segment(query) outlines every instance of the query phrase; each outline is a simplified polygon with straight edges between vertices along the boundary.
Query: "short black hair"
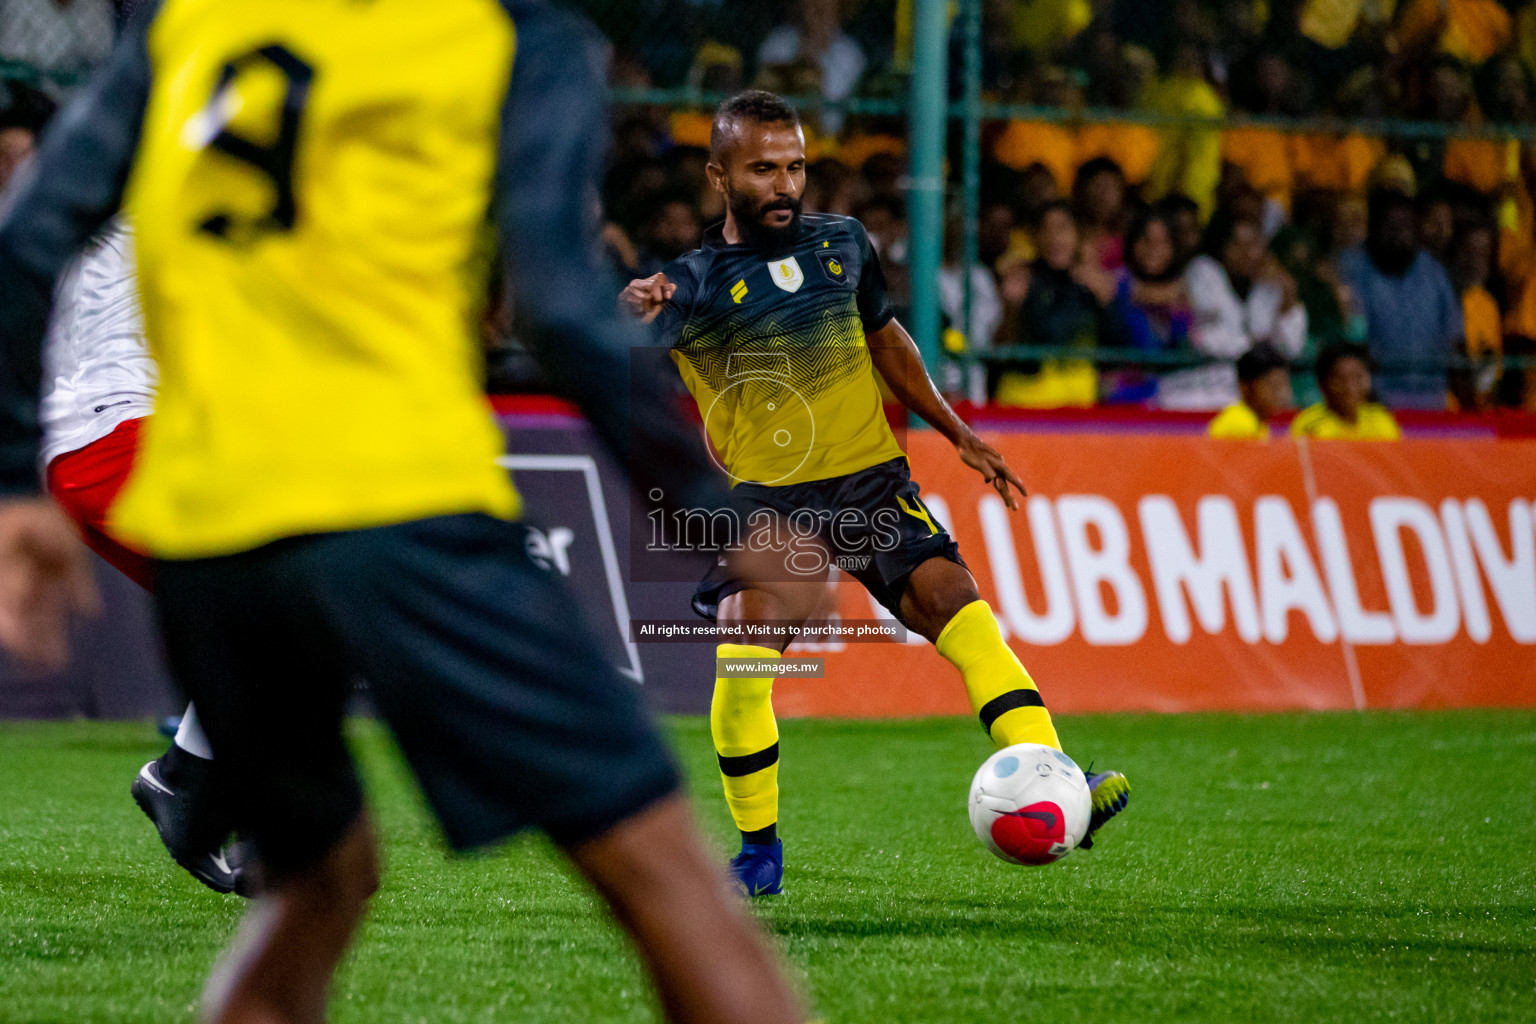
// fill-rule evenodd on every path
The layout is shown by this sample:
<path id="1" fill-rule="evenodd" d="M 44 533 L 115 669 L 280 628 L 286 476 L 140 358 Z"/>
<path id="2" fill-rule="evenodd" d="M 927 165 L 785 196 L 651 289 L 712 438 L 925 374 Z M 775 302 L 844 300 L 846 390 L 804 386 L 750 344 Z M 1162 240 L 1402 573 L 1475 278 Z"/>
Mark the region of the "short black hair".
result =
<path id="1" fill-rule="evenodd" d="M 729 141 L 736 125 L 746 122 L 766 124 L 789 124 L 799 128 L 800 122 L 797 111 L 781 97 L 765 90 L 751 89 L 739 93 L 723 101 L 717 109 L 711 130 L 710 151 L 712 157 L 717 156 Z"/>
<path id="2" fill-rule="evenodd" d="M 1269 342 L 1260 342 L 1241 355 L 1235 363 L 1239 382 L 1250 382 L 1255 381 L 1276 370 L 1288 369 L 1289 363 L 1285 356 Z"/>
<path id="3" fill-rule="evenodd" d="M 1343 341 L 1326 344 L 1318 353 L 1315 366 L 1316 379 L 1320 383 L 1328 379 L 1339 362 L 1348 359 L 1357 359 L 1369 369 L 1372 365 L 1368 348 L 1361 344 Z"/>
<path id="4" fill-rule="evenodd" d="M 1086 160 L 1075 172 L 1073 188 L 1074 193 L 1083 189 L 1092 178 L 1102 174 L 1112 174 L 1125 181 L 1125 174 L 1119 163 L 1107 156 L 1098 156 Z"/>

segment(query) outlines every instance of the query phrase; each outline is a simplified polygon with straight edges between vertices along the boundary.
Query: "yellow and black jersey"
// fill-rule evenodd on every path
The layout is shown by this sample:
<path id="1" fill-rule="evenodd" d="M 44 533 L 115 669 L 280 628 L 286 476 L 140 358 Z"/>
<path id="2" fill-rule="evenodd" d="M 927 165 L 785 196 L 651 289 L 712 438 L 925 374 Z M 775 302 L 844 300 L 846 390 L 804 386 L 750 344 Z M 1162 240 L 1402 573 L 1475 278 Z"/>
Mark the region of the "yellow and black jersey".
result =
<path id="1" fill-rule="evenodd" d="M 1401 429 L 1390 411 L 1378 403 L 1366 403 L 1360 406 L 1354 423 L 1346 422 L 1322 401 L 1300 411 L 1291 422 L 1290 432 L 1292 436 L 1326 440 L 1396 441 L 1402 438 Z"/>
<path id="2" fill-rule="evenodd" d="M 36 489 L 35 365 L 54 280 L 74 251 L 121 205 L 135 222 L 146 334 L 161 371 L 160 394 L 133 474 L 112 516 L 120 537 L 166 559 L 204 557 L 248 549 L 279 537 L 472 511 L 511 517 L 519 505 L 505 473 L 493 464 L 504 443 L 482 394 L 477 322 L 497 229 L 511 268 L 514 302 L 555 389 L 578 402 L 625 461 L 631 443 L 658 442 L 668 457 L 648 459 L 652 480 L 683 501 L 723 494 L 684 428 L 668 415 L 660 388 L 632 421 L 630 349 L 645 339 L 612 308 L 613 282 L 599 259 L 591 197 L 601 162 L 605 119 L 600 42 L 578 18 L 528 0 L 244 0 L 164 0 L 143 11 L 126 30 L 109 64 L 48 135 L 0 228 L 0 490 Z"/>
<path id="3" fill-rule="evenodd" d="M 861 223 L 848 217 L 807 213 L 801 217 L 797 240 L 777 254 L 725 241 L 719 225 L 706 232 L 703 247 L 678 259 L 663 270 L 678 289 L 657 320 L 660 332 L 698 406 L 712 444 L 733 482 L 781 486 L 842 476 L 904 456 L 886 420 L 865 336 L 883 327 L 893 317 L 879 260 Z"/>

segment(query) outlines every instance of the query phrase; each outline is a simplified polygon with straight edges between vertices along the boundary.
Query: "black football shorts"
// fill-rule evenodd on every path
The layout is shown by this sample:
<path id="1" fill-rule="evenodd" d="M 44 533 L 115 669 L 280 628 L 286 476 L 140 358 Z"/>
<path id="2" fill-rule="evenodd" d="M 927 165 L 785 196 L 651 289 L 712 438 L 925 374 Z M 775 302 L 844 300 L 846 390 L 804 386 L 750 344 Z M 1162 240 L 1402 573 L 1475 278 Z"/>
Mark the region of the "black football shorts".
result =
<path id="1" fill-rule="evenodd" d="M 676 766 L 641 705 L 636 686 L 605 661 L 572 594 L 527 556 L 526 527 L 482 515 L 454 515 L 368 529 L 292 538 L 232 556 L 156 563 L 156 599 L 173 674 L 194 702 L 214 752 L 217 777 L 240 832 L 253 839 L 267 874 L 278 878 L 314 864 L 340 839 L 362 809 L 361 788 L 341 732 L 353 680 L 364 678 L 452 845 L 461 850 L 496 841 L 526 827 L 538 827 L 566 846 L 597 835 L 678 789 Z"/>
<path id="2" fill-rule="evenodd" d="M 919 487 L 911 478 L 907 459 L 898 458 L 844 476 L 784 486 L 740 483 L 732 491 L 748 518 L 753 507 L 771 509 L 785 520 L 816 524 L 816 534 L 827 547 L 838 569 L 858 580 L 878 602 L 900 620 L 900 600 L 912 571 L 935 556 L 964 566 L 957 544 L 919 498 Z M 702 617 L 714 622 L 721 600 L 751 585 L 733 574 L 723 559 L 708 571 L 694 594 L 691 607 Z"/>

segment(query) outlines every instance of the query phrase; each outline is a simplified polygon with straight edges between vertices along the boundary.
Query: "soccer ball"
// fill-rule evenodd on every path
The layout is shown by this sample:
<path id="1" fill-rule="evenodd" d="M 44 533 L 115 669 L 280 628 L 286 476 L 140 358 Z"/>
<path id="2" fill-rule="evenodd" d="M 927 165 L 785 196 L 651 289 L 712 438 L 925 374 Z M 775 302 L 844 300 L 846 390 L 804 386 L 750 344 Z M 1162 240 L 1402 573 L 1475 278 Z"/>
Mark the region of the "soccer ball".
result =
<path id="1" fill-rule="evenodd" d="M 977 771 L 970 790 L 969 813 L 974 832 L 994 855 L 1013 864 L 1043 865 L 1054 862 L 1075 848 L 1087 831 L 1091 813 L 1091 798 L 1085 774 L 1067 755 L 1053 748 L 1037 744 L 1018 744 L 995 752 Z"/>

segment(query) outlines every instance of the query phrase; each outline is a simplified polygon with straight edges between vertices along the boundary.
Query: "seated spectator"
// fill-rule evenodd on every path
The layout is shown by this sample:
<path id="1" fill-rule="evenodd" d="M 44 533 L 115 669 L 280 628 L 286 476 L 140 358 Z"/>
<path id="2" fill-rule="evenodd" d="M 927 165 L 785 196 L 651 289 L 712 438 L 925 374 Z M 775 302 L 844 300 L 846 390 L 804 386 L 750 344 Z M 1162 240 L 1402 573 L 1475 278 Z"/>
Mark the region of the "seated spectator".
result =
<path id="1" fill-rule="evenodd" d="M 1160 126 L 1161 144 L 1148 182 L 1149 194 L 1154 199 L 1176 192 L 1189 196 L 1206 215 L 1215 208 L 1215 191 L 1220 175 L 1220 129 L 1205 124 Z M 1153 112 L 1170 115 L 1184 115 L 1202 118 L 1219 118 L 1226 112 L 1222 99 L 1208 79 L 1204 54 L 1198 44 L 1182 43 L 1176 50 L 1169 74 L 1148 88 L 1146 104 Z"/>
<path id="2" fill-rule="evenodd" d="M 799 0 L 797 23 L 774 28 L 763 40 L 757 52 L 757 61 L 765 67 L 813 64 L 819 71 L 821 97 L 831 103 L 841 103 L 851 96 L 867 65 L 866 57 L 858 43 L 842 30 L 839 0 Z M 842 129 L 843 113 L 835 110 L 828 110 L 821 113 L 820 126 L 826 134 L 835 135 Z"/>
<path id="3" fill-rule="evenodd" d="M 1000 275 L 1003 268 L 1029 262 L 1035 259 L 1038 254 L 1034 230 L 1039 224 L 1046 208 L 1060 198 L 1055 178 L 1051 171 L 1041 163 L 1034 163 L 1019 174 L 1009 193 L 1009 205 L 1013 212 L 1014 225 L 1010 232 L 1008 247 L 994 265 Z"/>
<path id="4" fill-rule="evenodd" d="M 1003 277 L 1002 294 L 1004 317 L 997 336 L 1011 343 L 1065 349 L 1087 349 L 1095 346 L 1103 327 L 1103 302 L 1082 280 L 1077 226 L 1069 203 L 1059 200 L 1046 207 L 1036 234 L 1040 255 L 1028 265 L 1009 268 Z M 1097 398 L 1097 376 L 1090 362 L 1058 357 L 1040 363 L 993 363 L 991 389 L 998 404 L 1034 407 L 1092 406 Z"/>
<path id="5" fill-rule="evenodd" d="M 965 320 L 965 277 L 962 264 L 964 229 L 961 220 L 956 216 L 947 225 L 944 239 L 943 262 L 939 273 L 938 288 L 941 309 L 950 327 L 959 333 L 963 348 L 973 349 L 990 347 L 1003 318 L 1002 306 L 991 271 L 983 262 L 971 266 L 971 331 L 967 332 Z"/>
<path id="6" fill-rule="evenodd" d="M 865 159 L 859 169 L 871 201 L 892 201 L 899 204 L 904 203 L 906 194 L 904 183 L 907 165 L 903 158 L 888 152 L 879 152 Z"/>
<path id="7" fill-rule="evenodd" d="M 1143 351 L 1164 351 L 1186 347 L 1189 341 L 1193 317 L 1182 279 L 1182 265 L 1178 262 L 1167 216 L 1157 208 L 1146 208 L 1133 219 L 1126 235 L 1126 264 L 1116 273 L 1116 288 L 1108 317 L 1108 330 L 1114 344 Z M 1141 369 L 1124 369 L 1101 373 L 1106 402 L 1145 401 L 1156 395 L 1157 376 Z"/>
<path id="8" fill-rule="evenodd" d="M 1327 226 L 1325 251 L 1335 257 L 1345 252 L 1363 245 L 1368 234 L 1368 206 L 1365 195 L 1361 193 L 1350 193 L 1340 197 L 1334 206 Z"/>
<path id="9" fill-rule="evenodd" d="M 1133 220 L 1126 236 L 1127 261 L 1116 276 L 1115 309 L 1124 345 L 1143 350 L 1165 350 L 1181 346 L 1190 338 L 1193 316 L 1173 241 L 1173 234 L 1166 214 L 1154 207 L 1142 211 Z"/>
<path id="10" fill-rule="evenodd" d="M 1155 205 L 1163 213 L 1169 225 L 1174 248 L 1175 264 L 1182 269 L 1199 253 L 1202 241 L 1202 225 L 1198 204 L 1183 194 L 1176 193 L 1166 196 Z"/>
<path id="11" fill-rule="evenodd" d="M 1073 185 L 1073 203 L 1081 234 L 1082 261 L 1108 271 L 1118 270 L 1124 263 L 1124 233 L 1127 219 L 1125 178 L 1118 165 L 1103 157 L 1090 160 L 1077 169 Z"/>
<path id="12" fill-rule="evenodd" d="M 870 199 L 855 210 L 854 215 L 863 225 L 874 249 L 879 255 L 883 263 L 897 262 L 904 263 L 906 259 L 907 231 L 903 205 L 898 199 Z"/>
<path id="13" fill-rule="evenodd" d="M 1295 280 L 1299 299 L 1307 312 L 1309 337 L 1326 343 L 1346 339 L 1347 327 L 1344 303 L 1336 273 L 1332 267 L 1319 261 L 1311 238 L 1298 228 L 1288 225 L 1279 230 L 1271 241 L 1270 249 L 1282 268 Z"/>
<path id="14" fill-rule="evenodd" d="M 1326 440 L 1400 440 L 1401 431 L 1390 411 L 1372 400 L 1372 380 L 1369 351 L 1362 346 L 1343 343 L 1326 347 L 1319 353 L 1315 372 L 1325 400 L 1303 410 L 1293 419 L 1290 430 L 1292 436 Z"/>
<path id="15" fill-rule="evenodd" d="M 659 271 L 674 259 L 698 247 L 702 235 L 703 225 L 699 211 L 687 196 L 663 196 L 656 199 L 652 212 L 643 225 L 637 257 L 638 269 L 635 276 L 646 277 Z"/>
<path id="16" fill-rule="evenodd" d="M 1365 336 L 1371 358 L 1388 368 L 1377 381 L 1382 399 L 1392 407 L 1419 409 L 1446 409 L 1448 397 L 1446 363 L 1461 347 L 1465 331 L 1461 305 L 1445 268 L 1418 245 L 1413 199 L 1395 189 L 1379 188 L 1370 193 L 1366 244 L 1343 253 L 1337 258 L 1341 281 L 1348 287 L 1357 312 L 1364 318 Z"/>
<path id="17" fill-rule="evenodd" d="M 1192 340 L 1195 349 L 1220 361 L 1165 376 L 1159 386 L 1158 405 L 1175 409 L 1218 409 L 1238 400 L 1235 360 L 1259 342 L 1269 342 L 1289 359 L 1299 355 L 1307 338 L 1307 313 L 1298 296 L 1295 281 L 1266 250 L 1261 224 L 1250 216 L 1238 218 L 1223 209 L 1213 219 L 1207 230 L 1205 252 L 1191 261 L 1184 278 L 1195 320 Z"/>
<path id="18" fill-rule="evenodd" d="M 1011 249 L 1016 225 L 1013 209 L 1005 203 L 987 203 L 979 210 L 977 228 L 978 261 L 990 270 L 995 272 Z"/>
<path id="19" fill-rule="evenodd" d="M 1457 232 L 1449 248 L 1449 268 L 1452 281 L 1461 298 L 1465 332 L 1465 350 L 1475 366 L 1469 373 L 1456 375 L 1453 396 L 1458 406 L 1464 409 L 1481 409 L 1490 405 L 1499 382 L 1503 344 L 1500 307 L 1486 287 L 1493 268 L 1494 230 L 1490 223 L 1473 221 Z"/>
<path id="20" fill-rule="evenodd" d="M 1268 421 L 1291 408 L 1291 385 L 1287 359 L 1270 344 L 1260 343 L 1241 356 L 1236 363 L 1240 400 L 1224 409 L 1208 426 L 1207 435 L 1214 439 L 1239 440 L 1268 440 L 1270 433 Z"/>
<path id="21" fill-rule="evenodd" d="M 857 174 L 841 161 L 834 158 L 822 158 L 810 163 L 806 170 L 806 179 L 802 199 L 804 213 L 829 213 L 846 216 L 863 200 L 862 184 Z"/>

